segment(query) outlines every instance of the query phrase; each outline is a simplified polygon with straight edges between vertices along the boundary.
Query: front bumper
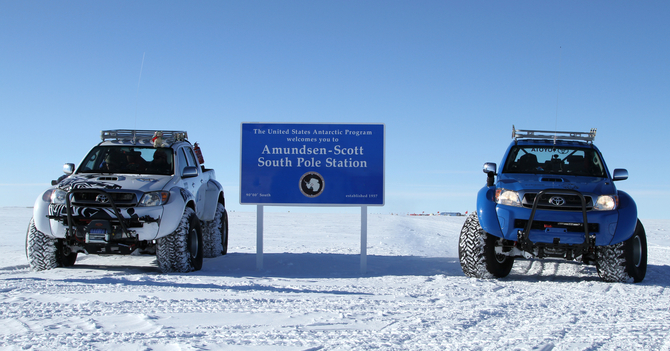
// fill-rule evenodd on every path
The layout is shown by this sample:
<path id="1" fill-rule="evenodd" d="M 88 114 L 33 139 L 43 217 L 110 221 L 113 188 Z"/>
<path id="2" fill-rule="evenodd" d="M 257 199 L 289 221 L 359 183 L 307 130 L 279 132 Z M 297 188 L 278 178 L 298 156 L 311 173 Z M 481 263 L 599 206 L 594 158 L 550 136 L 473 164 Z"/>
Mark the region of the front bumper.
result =
<path id="1" fill-rule="evenodd" d="M 81 207 L 50 204 L 48 216 L 51 235 L 57 238 L 63 238 L 74 239 L 79 242 L 83 240 L 101 243 L 103 241 L 111 242 L 146 241 L 155 239 L 158 235 L 163 210 L 163 206 L 118 208 L 106 207 Z"/>
<path id="2" fill-rule="evenodd" d="M 525 231 L 529 240 L 534 243 L 552 244 L 556 243 L 567 244 L 581 244 L 587 241 L 586 233 L 595 238 L 595 246 L 610 245 L 616 232 L 619 215 L 617 210 L 607 211 L 560 211 L 541 209 L 536 209 L 501 205 L 496 205 L 496 211 L 500 227 L 504 238 L 513 241 L 517 241 L 519 231 Z M 584 229 L 585 217 L 588 224 L 588 230 Z M 531 226 L 527 227 L 532 216 Z"/>

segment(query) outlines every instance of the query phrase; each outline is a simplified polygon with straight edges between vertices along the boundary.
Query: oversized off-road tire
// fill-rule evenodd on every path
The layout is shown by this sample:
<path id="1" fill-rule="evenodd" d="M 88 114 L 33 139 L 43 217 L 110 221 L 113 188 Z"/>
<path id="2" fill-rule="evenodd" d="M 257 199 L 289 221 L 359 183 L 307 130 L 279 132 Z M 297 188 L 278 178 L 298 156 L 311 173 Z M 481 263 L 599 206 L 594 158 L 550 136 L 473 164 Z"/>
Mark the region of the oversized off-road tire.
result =
<path id="1" fill-rule="evenodd" d="M 31 270 L 36 271 L 48 270 L 58 267 L 56 257 L 56 240 L 39 231 L 35 226 L 33 218 L 31 219 L 26 236 L 26 254 Z"/>
<path id="2" fill-rule="evenodd" d="M 472 213 L 466 220 L 461 231 L 459 241 L 459 257 L 462 269 L 466 276 L 485 279 L 506 277 L 511 271 L 514 261 L 514 257 L 496 254 L 495 249 L 501 239 L 485 232 L 482 228 L 480 224 L 476 213 Z"/>
<path id="3" fill-rule="evenodd" d="M 596 267 L 601 280 L 608 282 L 625 282 L 631 280 L 636 283 L 641 281 L 646 277 L 647 263 L 647 245 L 645 229 L 638 219 L 636 226 L 635 231 L 632 237 L 625 241 L 617 244 L 606 246 L 601 246 L 597 248 L 597 254 Z"/>
<path id="4" fill-rule="evenodd" d="M 35 271 L 47 270 L 59 267 L 68 267 L 74 265 L 77 257 L 77 252 L 70 252 L 66 253 L 66 247 L 61 239 L 52 238 L 41 232 L 37 229 L 34 223 L 34 219 L 31 219 L 26 236 L 26 256 L 29 262 L 30 268 Z"/>
<path id="5" fill-rule="evenodd" d="M 203 237 L 204 243 L 203 247 L 204 257 L 215 257 L 227 254 L 228 240 L 228 217 L 227 212 L 223 204 L 219 203 L 218 202 L 214 220 L 205 222 L 203 222 Z"/>
<path id="6" fill-rule="evenodd" d="M 187 207 L 185 210 L 179 225 L 173 233 L 157 240 L 156 256 L 159 267 L 163 273 L 176 272 L 183 273 L 200 270 L 203 262 L 203 240 L 200 222 L 193 209 Z"/>

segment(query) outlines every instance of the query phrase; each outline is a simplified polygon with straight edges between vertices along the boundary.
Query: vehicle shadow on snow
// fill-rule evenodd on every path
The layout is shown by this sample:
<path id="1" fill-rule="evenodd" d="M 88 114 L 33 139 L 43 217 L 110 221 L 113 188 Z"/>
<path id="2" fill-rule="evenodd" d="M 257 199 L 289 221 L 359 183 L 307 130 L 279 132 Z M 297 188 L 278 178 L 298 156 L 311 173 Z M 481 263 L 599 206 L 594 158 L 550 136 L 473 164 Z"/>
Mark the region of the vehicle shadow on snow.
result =
<path id="1" fill-rule="evenodd" d="M 223 277 L 309 278 L 313 279 L 374 277 L 391 276 L 430 276 L 439 275 L 464 277 L 457 257 L 386 256 L 367 255 L 367 271 L 362 274 L 359 254 L 301 253 L 263 253 L 263 269 L 256 269 L 257 254 L 231 253 L 225 256 L 206 259 L 200 271 L 187 273 L 172 273 L 168 275 Z M 509 276 L 498 279 L 499 281 L 548 282 L 557 283 L 600 282 L 595 266 L 568 261 L 547 259 L 543 260 L 532 259 L 528 260 L 517 260 Z M 162 275 L 154 259 L 150 265 L 132 265 L 131 261 L 121 265 L 90 264 L 79 262 L 66 270 L 100 271 L 113 276 L 74 279 L 81 282 L 118 283 L 118 277 L 131 274 L 141 274 L 149 277 Z M 638 285 L 670 287 L 670 265 L 648 265 L 646 279 Z M 138 280 L 125 283 L 136 285 L 155 285 L 159 282 Z M 204 284 L 203 288 L 222 288 L 218 285 Z M 174 282 L 165 282 L 166 285 L 174 285 Z M 191 287 L 196 287 L 191 284 L 185 284 Z"/>
<path id="2" fill-rule="evenodd" d="M 586 265 L 582 263 L 557 259 L 516 259 L 513 268 L 509 275 L 501 280 L 512 281 L 537 282 L 567 283 L 584 282 L 596 282 L 600 281 L 595 265 Z"/>
<path id="3" fill-rule="evenodd" d="M 595 282 L 601 282 L 605 284 L 611 284 L 602 281 L 599 277 L 595 265 L 588 265 L 578 262 L 548 259 L 520 259 L 515 261 L 514 266 L 510 274 L 506 277 L 498 280 L 505 281 L 543 282 L 562 283 Z M 670 266 L 662 265 L 648 265 L 645 279 L 640 283 L 634 285 L 670 287 Z"/>
<path id="4" fill-rule="evenodd" d="M 361 256 L 357 254 L 307 253 L 263 253 L 263 269 L 257 270 L 257 255 L 248 253 L 230 253 L 224 256 L 205 259 L 201 270 L 188 273 L 167 273 L 171 274 L 184 274 L 188 276 L 270 277 L 299 278 L 348 278 L 386 276 L 429 276 L 438 275 L 459 276 L 463 275 L 458 258 L 448 257 L 393 256 L 367 255 L 367 268 L 365 272 L 361 273 Z M 104 274 L 161 274 L 154 256 L 142 255 L 122 263 L 117 260 L 110 260 L 106 262 L 96 257 L 96 261 L 85 260 L 77 260 L 74 266 L 65 269 L 70 270 L 97 271 Z M 138 264 L 133 266 L 134 261 Z"/>
<path id="5" fill-rule="evenodd" d="M 367 255 L 367 268 L 365 272 L 361 272 L 361 256 L 357 254 L 305 253 L 263 253 L 263 269 L 257 270 L 257 254 L 240 254 L 232 253 L 225 256 L 206 260 L 199 274 L 213 276 L 248 277 L 246 276 L 263 277 L 302 278 L 344 278 L 394 276 L 427 276 L 440 275 L 459 276 L 463 275 L 458 259 L 451 257 L 388 256 Z"/>
<path id="6" fill-rule="evenodd" d="M 256 254 L 232 254 L 212 259 L 207 259 L 200 274 L 210 276 L 221 275 L 235 277 L 252 276 L 256 277 L 309 278 L 345 278 L 391 276 L 431 276 L 435 275 L 456 276 L 464 277 L 458 257 L 383 256 L 367 255 L 367 271 L 361 274 L 359 254 L 293 253 L 264 253 L 263 258 L 263 269 L 256 271 Z M 521 259 L 516 262 L 510 275 L 497 280 L 509 281 L 571 283 L 587 281 L 592 282 L 601 282 L 594 265 L 586 265 L 581 263 L 562 260 L 542 259 Z M 670 287 L 670 266 L 648 265 L 646 279 L 639 284 Z"/>

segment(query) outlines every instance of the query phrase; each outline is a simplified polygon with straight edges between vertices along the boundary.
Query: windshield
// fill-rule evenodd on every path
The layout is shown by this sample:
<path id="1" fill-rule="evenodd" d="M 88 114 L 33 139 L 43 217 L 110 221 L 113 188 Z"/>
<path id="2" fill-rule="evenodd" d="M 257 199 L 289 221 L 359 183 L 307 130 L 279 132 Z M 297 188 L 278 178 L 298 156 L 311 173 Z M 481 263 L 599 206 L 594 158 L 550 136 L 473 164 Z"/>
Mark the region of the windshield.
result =
<path id="1" fill-rule="evenodd" d="M 161 148 L 128 146 L 97 146 L 87 156 L 80 167 L 77 173 L 119 173 L 142 174 L 149 174 L 172 175 L 174 166 L 173 157 L 173 152 L 171 148 Z"/>
<path id="2" fill-rule="evenodd" d="M 606 173 L 602 162 L 598 154 L 594 149 L 570 147 L 536 146 L 530 145 L 517 145 L 512 148 L 503 169 L 503 173 L 517 173 L 556 174 L 599 177 L 605 177 Z"/>

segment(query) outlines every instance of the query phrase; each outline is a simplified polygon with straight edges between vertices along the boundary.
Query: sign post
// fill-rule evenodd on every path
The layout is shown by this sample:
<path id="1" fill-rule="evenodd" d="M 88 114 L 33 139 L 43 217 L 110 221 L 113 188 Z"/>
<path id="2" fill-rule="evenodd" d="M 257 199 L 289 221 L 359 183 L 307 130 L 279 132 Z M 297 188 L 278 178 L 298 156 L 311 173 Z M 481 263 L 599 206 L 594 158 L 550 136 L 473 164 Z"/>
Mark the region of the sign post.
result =
<path id="1" fill-rule="evenodd" d="M 257 270 L 261 270 L 263 266 L 263 217 L 264 215 L 263 210 L 263 205 L 258 205 L 257 208 L 257 260 L 256 264 L 257 266 Z"/>
<path id="2" fill-rule="evenodd" d="M 361 250 L 360 267 L 361 273 L 365 273 L 367 270 L 367 206 L 361 206 Z"/>
<path id="3" fill-rule="evenodd" d="M 384 124 L 309 124 L 287 123 L 241 123 L 241 149 L 240 204 L 257 205 L 257 268 L 262 270 L 263 234 L 263 205 L 288 206 L 361 206 L 361 271 L 365 272 L 367 265 L 367 206 L 384 206 L 385 128 Z"/>

